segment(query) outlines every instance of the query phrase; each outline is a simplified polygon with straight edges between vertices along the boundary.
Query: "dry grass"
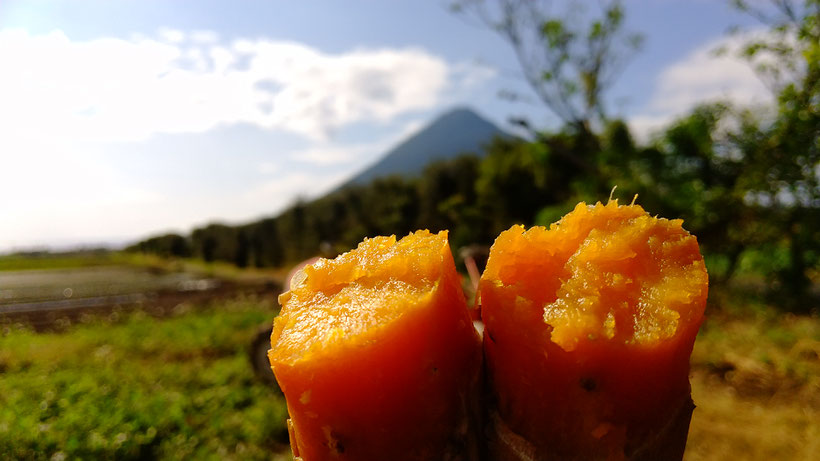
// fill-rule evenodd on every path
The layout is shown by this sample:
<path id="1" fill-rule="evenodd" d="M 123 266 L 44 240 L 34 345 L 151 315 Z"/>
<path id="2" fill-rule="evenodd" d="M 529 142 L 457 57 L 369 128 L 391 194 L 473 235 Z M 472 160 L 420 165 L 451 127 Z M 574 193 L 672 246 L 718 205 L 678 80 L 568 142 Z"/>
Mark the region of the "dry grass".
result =
<path id="1" fill-rule="evenodd" d="M 714 377 L 698 373 L 693 380 L 693 397 L 698 406 L 693 416 L 685 459 L 689 461 L 706 460 L 777 460 L 816 461 L 820 452 L 820 416 L 817 408 L 808 407 L 798 400 L 790 402 L 740 397 L 735 389 L 720 382 Z"/>
<path id="2" fill-rule="evenodd" d="M 753 318 L 728 318 L 712 319 L 704 328 L 693 353 L 693 398 L 697 406 L 692 421 L 685 459 L 689 461 L 708 460 L 779 460 L 812 461 L 820 459 L 820 361 L 820 320 L 814 317 L 789 316 L 764 318 L 757 316 Z"/>

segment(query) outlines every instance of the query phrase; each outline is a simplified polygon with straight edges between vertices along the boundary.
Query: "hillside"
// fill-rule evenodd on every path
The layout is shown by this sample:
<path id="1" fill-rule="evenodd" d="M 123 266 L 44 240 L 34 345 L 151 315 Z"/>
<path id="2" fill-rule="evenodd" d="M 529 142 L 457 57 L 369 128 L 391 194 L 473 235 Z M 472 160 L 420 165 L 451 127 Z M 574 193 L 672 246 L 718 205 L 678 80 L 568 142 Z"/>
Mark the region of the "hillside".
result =
<path id="1" fill-rule="evenodd" d="M 460 154 L 469 152 L 482 155 L 484 146 L 496 136 L 510 136 L 494 125 L 468 108 L 457 108 L 442 115 L 413 135 L 383 155 L 378 161 L 355 176 L 342 186 L 367 184 L 378 177 L 396 174 L 411 176 L 421 173 L 426 166 L 433 161 L 456 157 Z"/>

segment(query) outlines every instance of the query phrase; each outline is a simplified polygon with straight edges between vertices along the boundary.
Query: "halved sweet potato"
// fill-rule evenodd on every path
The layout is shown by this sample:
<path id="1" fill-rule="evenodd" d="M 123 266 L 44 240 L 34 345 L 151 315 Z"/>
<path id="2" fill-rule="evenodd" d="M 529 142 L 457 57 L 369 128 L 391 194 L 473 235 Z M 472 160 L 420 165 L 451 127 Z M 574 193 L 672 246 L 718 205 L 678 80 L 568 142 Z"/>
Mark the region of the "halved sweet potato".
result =
<path id="1" fill-rule="evenodd" d="M 616 201 L 588 206 L 582 203 L 551 228 L 514 226 L 500 235 L 491 249 L 488 264 L 480 282 L 478 296 L 485 324 L 484 347 L 490 385 L 493 459 L 574 460 L 658 460 L 681 459 L 692 409 L 688 377 L 689 358 L 705 307 L 709 279 L 695 238 L 682 228 L 682 221 L 650 217 L 639 205 L 619 206 Z"/>
<path id="2" fill-rule="evenodd" d="M 470 318 L 445 232 L 434 234 L 420 230 L 398 241 L 393 237 L 366 239 L 358 248 L 331 260 L 320 260 L 298 273 L 290 290 L 279 298 L 283 309 L 274 323 L 269 359 L 280 386 L 285 395 L 292 424 L 293 451 L 306 461 L 347 459 L 356 461 L 474 459 L 478 456 L 476 406 L 481 366 L 481 345 Z"/>

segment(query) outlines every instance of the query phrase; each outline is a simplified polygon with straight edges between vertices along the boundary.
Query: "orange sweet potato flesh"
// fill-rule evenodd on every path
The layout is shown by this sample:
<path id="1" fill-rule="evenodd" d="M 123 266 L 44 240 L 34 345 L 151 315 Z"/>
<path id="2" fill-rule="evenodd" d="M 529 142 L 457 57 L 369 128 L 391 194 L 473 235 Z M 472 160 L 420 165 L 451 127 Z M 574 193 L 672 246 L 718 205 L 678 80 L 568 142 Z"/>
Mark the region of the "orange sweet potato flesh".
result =
<path id="1" fill-rule="evenodd" d="M 682 221 L 650 217 L 639 205 L 619 206 L 616 201 L 590 206 L 582 203 L 551 228 L 514 226 L 500 235 L 492 247 L 486 269 L 479 284 L 479 299 L 485 324 L 484 349 L 493 406 L 490 419 L 496 422 L 492 443 L 494 459 L 564 460 L 681 459 L 692 409 L 688 379 L 689 359 L 705 306 L 709 278 L 695 237 L 682 228 Z"/>
<path id="2" fill-rule="evenodd" d="M 434 234 L 420 230 L 398 241 L 393 237 L 366 239 L 358 248 L 332 260 L 320 260 L 296 276 L 290 291 L 280 296 L 281 312 L 274 323 L 269 360 L 286 398 L 291 422 L 293 451 L 306 461 L 327 460 L 385 461 L 394 460 L 472 459 L 476 456 L 476 402 L 481 366 L 481 343 L 470 319 L 445 232 Z"/>

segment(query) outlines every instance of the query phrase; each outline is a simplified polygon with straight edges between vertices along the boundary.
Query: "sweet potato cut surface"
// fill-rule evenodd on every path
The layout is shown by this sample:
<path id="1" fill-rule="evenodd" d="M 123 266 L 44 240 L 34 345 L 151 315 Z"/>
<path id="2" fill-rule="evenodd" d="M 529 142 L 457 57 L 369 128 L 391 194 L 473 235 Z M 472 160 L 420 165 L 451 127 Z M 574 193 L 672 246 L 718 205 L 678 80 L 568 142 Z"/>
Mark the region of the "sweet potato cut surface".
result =
<path id="1" fill-rule="evenodd" d="M 366 239 L 358 248 L 331 260 L 319 260 L 294 278 L 290 291 L 280 296 L 281 314 L 275 319 L 269 356 L 274 372 L 286 398 L 292 426 L 293 449 L 306 461 L 325 460 L 397 460 L 472 459 L 477 456 L 475 407 L 481 367 L 481 345 L 467 309 L 445 232 L 434 234 L 421 230 L 398 241 L 393 237 Z"/>
<path id="2" fill-rule="evenodd" d="M 692 408 L 688 378 L 689 358 L 706 303 L 708 276 L 695 238 L 682 228 L 682 221 L 651 217 L 639 206 L 618 206 L 617 201 L 591 206 L 582 203 L 555 225 L 526 230 L 518 225 L 502 233 L 491 248 L 488 264 L 479 285 L 479 299 L 485 324 L 484 343 L 492 400 L 490 421 L 497 421 L 494 441 L 495 459 L 568 460 L 681 459 Z"/>

